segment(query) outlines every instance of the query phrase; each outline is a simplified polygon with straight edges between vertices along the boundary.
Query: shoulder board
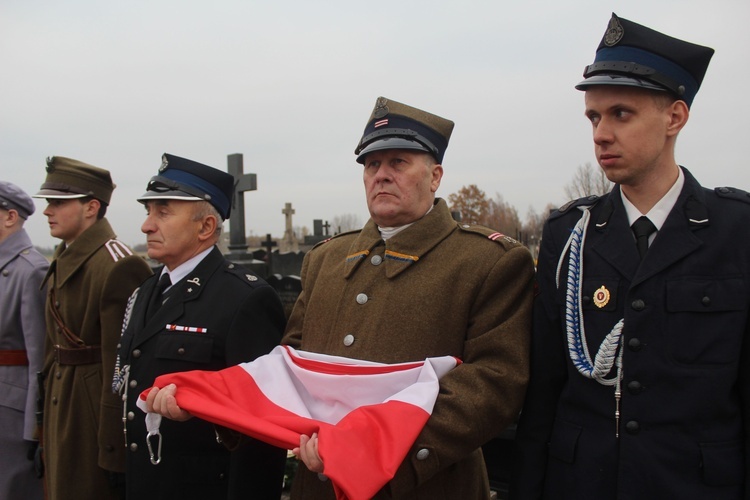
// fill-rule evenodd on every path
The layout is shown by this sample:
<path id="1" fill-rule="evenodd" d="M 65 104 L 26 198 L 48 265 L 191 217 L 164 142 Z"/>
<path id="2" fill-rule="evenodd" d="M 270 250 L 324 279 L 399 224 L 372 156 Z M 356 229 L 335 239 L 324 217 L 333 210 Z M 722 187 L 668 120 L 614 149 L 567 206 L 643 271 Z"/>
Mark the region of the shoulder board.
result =
<path id="1" fill-rule="evenodd" d="M 311 250 L 323 245 L 334 239 L 341 237 L 346 235 L 357 234 L 361 232 L 361 229 L 358 229 L 349 231 L 339 233 L 319 242 L 313 246 Z"/>
<path id="2" fill-rule="evenodd" d="M 478 235 L 500 244 L 507 249 L 520 245 L 522 244 L 513 238 L 495 230 L 484 226 L 471 224 L 458 223 L 459 229 L 465 232 Z"/>
<path id="3" fill-rule="evenodd" d="M 718 187 L 714 189 L 715 194 L 722 198 L 731 199 L 739 201 L 742 201 L 746 203 L 750 203 L 750 193 L 743 190 L 732 187 Z"/>
<path id="4" fill-rule="evenodd" d="M 566 213 L 575 208 L 583 206 L 592 206 L 596 204 L 602 198 L 597 195 L 589 195 L 589 196 L 580 198 L 575 200 L 571 200 L 560 207 L 556 210 L 552 211 L 549 218 L 554 218 L 562 215 Z"/>
<path id="5" fill-rule="evenodd" d="M 111 239 L 105 243 L 105 247 L 115 262 L 119 261 L 119 260 L 128 256 L 132 255 L 132 251 L 123 243 L 116 239 Z"/>
<path id="6" fill-rule="evenodd" d="M 265 284 L 265 281 L 252 271 L 241 265 L 228 261 L 227 261 L 224 266 L 225 271 L 238 278 L 243 282 L 251 286 L 255 286 Z"/>

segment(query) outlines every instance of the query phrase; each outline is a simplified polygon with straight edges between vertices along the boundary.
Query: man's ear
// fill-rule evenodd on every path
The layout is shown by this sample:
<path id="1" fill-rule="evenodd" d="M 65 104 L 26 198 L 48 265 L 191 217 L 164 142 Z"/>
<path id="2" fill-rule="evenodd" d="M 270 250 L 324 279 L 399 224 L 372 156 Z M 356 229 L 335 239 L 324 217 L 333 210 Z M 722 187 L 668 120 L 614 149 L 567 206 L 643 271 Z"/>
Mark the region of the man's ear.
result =
<path id="1" fill-rule="evenodd" d="M 214 236 L 216 232 L 218 226 L 218 222 L 217 218 L 213 215 L 207 215 L 203 217 L 198 237 L 200 241 L 205 241 Z"/>
<path id="2" fill-rule="evenodd" d="M 101 207 L 101 203 L 98 199 L 92 198 L 84 204 L 84 216 L 88 218 L 92 217 L 96 218 L 98 214 Z"/>
<path id="3" fill-rule="evenodd" d="M 667 134 L 670 136 L 676 136 L 686 124 L 689 118 L 689 109 L 685 101 L 680 100 L 676 100 L 668 107 L 669 117 L 669 122 L 667 128 Z"/>

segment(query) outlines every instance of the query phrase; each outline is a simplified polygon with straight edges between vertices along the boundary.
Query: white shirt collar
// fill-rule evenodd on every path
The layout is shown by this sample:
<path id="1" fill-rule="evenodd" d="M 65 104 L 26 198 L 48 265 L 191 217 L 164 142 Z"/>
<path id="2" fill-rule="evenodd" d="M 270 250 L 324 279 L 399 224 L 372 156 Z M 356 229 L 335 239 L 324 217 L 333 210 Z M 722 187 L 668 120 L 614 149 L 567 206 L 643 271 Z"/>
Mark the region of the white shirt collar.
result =
<path id="1" fill-rule="evenodd" d="M 629 225 L 631 225 L 640 217 L 644 215 L 647 216 L 657 229 L 657 231 L 661 229 L 667 217 L 676 203 L 683 187 L 685 178 L 683 173 L 682 168 L 678 167 L 678 178 L 669 190 L 646 214 L 642 214 L 627 198 L 620 189 L 621 198 L 627 214 Z M 656 233 L 651 235 L 650 241 L 654 238 Z"/>
<path id="2" fill-rule="evenodd" d="M 381 235 L 381 238 L 385 241 L 392 237 L 401 232 L 415 223 L 416 221 L 402 226 L 394 227 L 382 227 L 378 226 L 379 231 Z M 434 207 L 433 203 L 425 214 L 426 215 L 430 213 Z"/>
<path id="3" fill-rule="evenodd" d="M 160 275 L 159 278 L 165 273 L 169 273 L 172 285 L 176 284 L 194 270 L 201 261 L 213 250 L 214 246 L 212 246 L 181 264 L 174 269 L 170 271 L 164 266 Z M 165 291 L 171 289 L 170 285 Z"/>

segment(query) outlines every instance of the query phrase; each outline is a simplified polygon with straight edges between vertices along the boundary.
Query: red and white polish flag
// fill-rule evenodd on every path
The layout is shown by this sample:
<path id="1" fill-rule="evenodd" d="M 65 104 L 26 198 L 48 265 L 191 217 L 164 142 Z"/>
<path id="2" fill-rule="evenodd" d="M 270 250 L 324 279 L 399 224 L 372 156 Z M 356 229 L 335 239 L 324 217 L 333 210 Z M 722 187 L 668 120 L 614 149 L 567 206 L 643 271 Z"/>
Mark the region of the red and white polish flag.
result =
<path id="1" fill-rule="evenodd" d="M 338 500 L 349 499 L 354 500 L 371 498 L 394 476 L 430 415 L 439 391 L 439 379 L 461 362 L 452 356 L 429 358 L 420 362 L 385 364 L 300 351 L 287 346 L 278 346 L 268 354 L 253 361 L 218 371 L 192 371 L 159 376 L 153 385 L 162 388 L 170 384 L 177 385 L 176 403 L 195 416 L 253 437 L 286 450 L 299 446 L 300 434 L 319 433 L 318 451 L 324 463 L 324 474 L 332 481 Z M 150 433 L 158 430 L 161 418 L 155 414 L 146 414 L 147 429 Z M 145 400 L 149 389 L 142 392 L 137 405 L 146 412 Z"/>

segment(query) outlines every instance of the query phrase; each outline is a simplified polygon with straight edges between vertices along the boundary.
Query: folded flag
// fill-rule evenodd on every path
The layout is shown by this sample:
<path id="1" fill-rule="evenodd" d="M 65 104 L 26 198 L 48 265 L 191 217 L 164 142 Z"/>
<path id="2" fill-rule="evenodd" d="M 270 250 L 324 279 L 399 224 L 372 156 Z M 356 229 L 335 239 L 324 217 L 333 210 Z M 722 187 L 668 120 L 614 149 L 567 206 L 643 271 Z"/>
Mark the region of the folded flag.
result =
<path id="1" fill-rule="evenodd" d="M 218 371 L 192 371 L 162 375 L 155 380 L 154 386 L 162 388 L 170 384 L 177 385 L 176 399 L 179 406 L 195 416 L 253 437 L 286 450 L 299 446 L 300 435 L 319 434 L 318 451 L 324 465 L 324 474 L 330 479 L 339 500 L 371 499 L 395 474 L 431 414 L 439 389 L 439 379 L 461 361 L 451 356 L 431 358 L 419 362 L 385 364 L 295 350 L 288 346 L 277 346 L 272 352 L 255 360 Z M 159 415 L 147 413 L 146 424 L 150 436 L 157 432 L 161 419 Z M 142 392 L 137 404 L 145 412 L 148 389 Z"/>

